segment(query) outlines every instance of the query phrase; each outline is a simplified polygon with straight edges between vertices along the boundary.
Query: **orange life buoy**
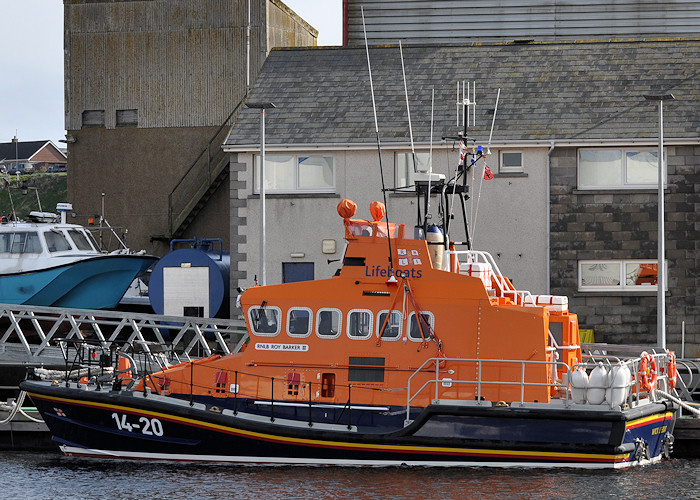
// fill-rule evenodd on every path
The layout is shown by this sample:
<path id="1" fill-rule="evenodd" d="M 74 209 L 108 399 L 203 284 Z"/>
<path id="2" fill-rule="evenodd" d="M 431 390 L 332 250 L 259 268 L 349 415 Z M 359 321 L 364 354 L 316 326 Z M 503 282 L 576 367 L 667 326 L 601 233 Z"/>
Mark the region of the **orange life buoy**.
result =
<path id="1" fill-rule="evenodd" d="M 657 363 L 653 356 L 645 351 L 641 355 L 641 359 L 639 372 L 639 376 L 642 388 L 647 391 L 650 391 L 654 389 L 656 385 L 658 374 Z"/>
<path id="2" fill-rule="evenodd" d="M 669 359 L 667 367 L 667 371 L 668 383 L 671 389 L 675 388 L 677 380 L 677 370 L 676 357 L 674 351 L 669 351 L 668 354 Z"/>

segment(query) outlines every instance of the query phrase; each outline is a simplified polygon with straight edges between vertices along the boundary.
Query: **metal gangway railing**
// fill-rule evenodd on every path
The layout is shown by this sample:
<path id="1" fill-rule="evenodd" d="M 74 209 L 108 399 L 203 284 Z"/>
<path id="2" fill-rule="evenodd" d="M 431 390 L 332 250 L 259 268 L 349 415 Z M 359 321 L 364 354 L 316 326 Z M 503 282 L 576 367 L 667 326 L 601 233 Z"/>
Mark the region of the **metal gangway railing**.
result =
<path id="1" fill-rule="evenodd" d="M 137 346 L 148 356 L 153 357 L 153 353 L 166 351 L 185 358 L 208 356 L 215 353 L 226 354 L 237 352 L 247 339 L 244 320 L 169 316 L 117 311 L 73 309 L 0 304 L 0 364 L 20 364 L 30 366 L 63 365 L 65 361 L 60 342 L 72 339 L 79 341 L 89 340 L 108 350 L 113 343 L 123 343 Z"/>

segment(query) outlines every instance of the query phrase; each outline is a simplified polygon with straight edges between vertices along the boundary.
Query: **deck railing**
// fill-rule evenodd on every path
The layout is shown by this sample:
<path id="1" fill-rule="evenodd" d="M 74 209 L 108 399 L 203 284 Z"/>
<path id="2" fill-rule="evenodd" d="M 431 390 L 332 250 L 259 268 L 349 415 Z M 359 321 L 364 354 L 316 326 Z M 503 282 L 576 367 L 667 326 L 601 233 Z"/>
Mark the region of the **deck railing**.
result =
<path id="1" fill-rule="evenodd" d="M 639 404 L 642 399 L 654 401 L 657 397 L 654 390 L 646 391 L 640 381 L 640 370 L 641 358 L 624 358 L 602 354 L 583 356 L 589 360 L 571 367 L 561 362 L 490 359 L 429 358 L 408 378 L 405 425 L 411 424 L 410 411 L 412 402 L 427 390 L 434 389 L 434 403 L 442 400 L 440 390 L 449 389 L 454 385 L 471 385 L 476 387 L 474 398 L 469 404 L 480 405 L 492 405 L 493 401 L 484 401 L 482 394 L 485 387 L 519 387 L 520 400 L 499 403 L 505 405 L 526 404 L 525 393 L 527 387 L 550 387 L 554 399 L 561 400 L 566 407 L 574 404 L 572 397 L 572 383 L 570 374 L 578 368 L 591 372 L 601 362 L 609 369 L 619 369 L 624 366 L 630 370 L 630 382 L 616 386 L 611 376 L 603 385 L 588 385 L 585 389 L 614 390 L 625 391 L 624 402 L 614 402 L 612 398 L 605 399 L 606 395 L 600 404 L 587 404 L 587 407 L 607 408 L 611 409 L 617 406 L 625 406 L 632 407 Z M 520 376 L 519 380 L 494 380 L 483 377 L 486 368 L 498 366 L 519 366 Z M 665 391 L 670 391 L 667 369 L 667 354 L 664 352 L 651 355 L 657 364 L 659 372 L 656 384 Z M 558 373 L 561 377 L 560 381 L 553 377 L 551 381 L 545 382 L 533 381 L 527 377 L 528 368 L 533 368 L 539 379 L 543 373 Z M 476 377 L 455 379 L 450 377 L 460 365 L 475 370 Z M 420 376 L 424 377 L 416 389 L 412 389 L 413 381 Z M 425 379 L 426 371 L 433 374 L 431 378 Z M 455 398 L 446 398 L 442 401 L 455 401 Z"/>

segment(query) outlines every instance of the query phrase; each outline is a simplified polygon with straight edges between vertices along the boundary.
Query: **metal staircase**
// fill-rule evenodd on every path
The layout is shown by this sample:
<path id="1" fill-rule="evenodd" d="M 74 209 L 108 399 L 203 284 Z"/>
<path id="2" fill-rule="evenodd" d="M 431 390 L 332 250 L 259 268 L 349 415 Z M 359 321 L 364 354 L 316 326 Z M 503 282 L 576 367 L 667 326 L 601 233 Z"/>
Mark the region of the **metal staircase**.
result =
<path id="1" fill-rule="evenodd" d="M 210 140 L 205 148 L 177 183 L 168 196 L 168 227 L 165 235 L 153 236 L 153 240 L 168 240 L 182 237 L 187 228 L 229 175 L 229 155 L 224 153 L 221 147 L 228 134 L 232 118 L 241 108 L 247 97 L 246 95 L 238 104 Z"/>

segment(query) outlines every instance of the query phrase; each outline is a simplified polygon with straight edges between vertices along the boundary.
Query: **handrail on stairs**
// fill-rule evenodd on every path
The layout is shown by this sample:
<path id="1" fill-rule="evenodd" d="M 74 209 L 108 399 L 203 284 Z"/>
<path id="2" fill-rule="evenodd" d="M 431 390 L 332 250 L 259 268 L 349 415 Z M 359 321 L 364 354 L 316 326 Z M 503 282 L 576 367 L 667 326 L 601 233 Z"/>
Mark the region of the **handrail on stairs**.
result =
<path id="1" fill-rule="evenodd" d="M 177 229 L 174 226 L 174 210 L 173 206 L 175 194 L 206 154 L 207 179 L 206 186 L 208 189 L 212 184 L 212 157 L 211 150 L 212 146 L 224 129 L 229 123 L 232 118 L 241 108 L 248 98 L 247 92 L 228 116 L 209 141 L 207 145 L 197 157 L 175 185 L 168 195 L 168 234 L 171 238 Z"/>

